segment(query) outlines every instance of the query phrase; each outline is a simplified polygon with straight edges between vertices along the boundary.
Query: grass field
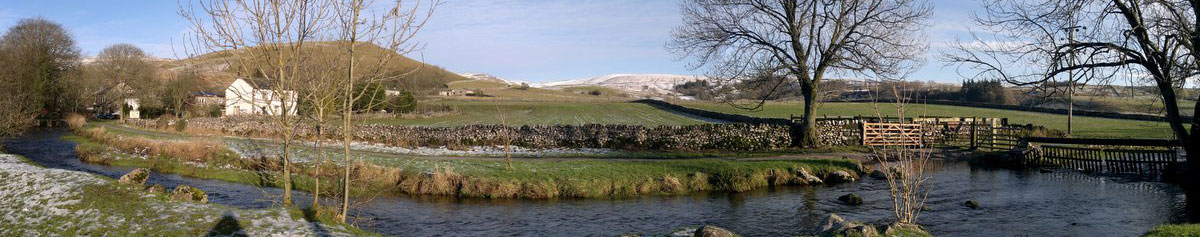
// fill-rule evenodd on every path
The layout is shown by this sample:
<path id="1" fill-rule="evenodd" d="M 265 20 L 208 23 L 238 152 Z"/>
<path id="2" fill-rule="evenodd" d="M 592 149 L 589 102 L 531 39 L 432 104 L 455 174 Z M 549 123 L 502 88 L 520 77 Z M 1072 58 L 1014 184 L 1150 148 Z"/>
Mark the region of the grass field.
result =
<path id="1" fill-rule="evenodd" d="M 457 108 L 458 113 L 454 115 L 426 118 L 398 118 L 370 119 L 363 122 L 397 125 L 440 126 L 456 126 L 478 124 L 500 124 L 503 116 L 507 125 L 554 125 L 609 124 L 670 125 L 684 125 L 705 123 L 703 121 L 661 110 L 644 104 L 624 102 L 605 102 L 591 101 L 523 102 L 467 101 L 443 100 L 439 101 L 420 102 L 431 105 L 447 105 Z"/>
<path id="2" fill-rule="evenodd" d="M 939 116 L 962 117 L 972 116 L 985 117 L 1008 118 L 1010 123 L 1017 124 L 1033 124 L 1066 131 L 1068 116 L 1053 114 L 1006 110 L 955 106 L 910 104 L 905 116 Z M 1140 121 L 1076 116 L 1073 120 L 1073 137 L 1119 138 L 1172 138 L 1168 124 L 1161 122 Z M 681 102 L 682 105 L 699 109 L 761 117 L 787 118 L 793 114 L 801 115 L 803 103 L 799 102 L 776 102 L 768 103 L 760 111 L 751 111 L 735 108 L 725 103 L 699 102 Z M 822 103 L 815 113 L 819 116 L 876 116 L 876 105 L 869 103 Z M 878 110 L 885 116 L 896 116 L 896 104 L 885 103 L 879 103 Z"/>

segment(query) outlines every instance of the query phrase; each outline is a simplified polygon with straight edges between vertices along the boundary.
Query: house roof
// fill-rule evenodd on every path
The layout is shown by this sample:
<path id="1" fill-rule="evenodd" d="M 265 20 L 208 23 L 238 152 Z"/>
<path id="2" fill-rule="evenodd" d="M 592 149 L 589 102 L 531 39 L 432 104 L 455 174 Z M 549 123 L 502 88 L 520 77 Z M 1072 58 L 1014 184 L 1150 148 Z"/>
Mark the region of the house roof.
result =
<path id="1" fill-rule="evenodd" d="M 277 83 L 273 80 L 269 80 L 265 78 L 237 78 L 244 81 L 249 84 L 253 87 L 257 89 L 276 89 Z"/>

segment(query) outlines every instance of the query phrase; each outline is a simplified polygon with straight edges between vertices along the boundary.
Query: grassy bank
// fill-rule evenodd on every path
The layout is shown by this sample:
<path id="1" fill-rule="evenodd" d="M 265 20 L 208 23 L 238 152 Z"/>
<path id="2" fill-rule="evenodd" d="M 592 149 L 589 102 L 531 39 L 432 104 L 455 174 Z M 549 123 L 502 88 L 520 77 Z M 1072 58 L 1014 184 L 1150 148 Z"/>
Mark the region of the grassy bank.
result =
<path id="1" fill-rule="evenodd" d="M 1065 131 L 1067 126 L 1067 116 L 1063 115 L 1020 111 L 956 106 L 915 104 L 909 107 L 908 116 L 944 116 L 953 117 L 970 116 L 1004 118 L 1008 118 L 1010 123 L 1017 124 L 1032 124 Z M 1168 123 L 1076 116 L 1073 120 L 1073 131 L 1075 137 L 1118 138 L 1172 138 Z M 798 116 L 802 114 L 803 102 L 769 102 L 759 111 L 751 111 L 734 108 L 727 104 L 707 102 L 682 102 L 681 105 L 693 108 L 759 117 L 787 118 L 793 114 Z M 876 112 L 876 105 L 869 103 L 822 103 L 815 113 L 819 116 L 874 116 Z M 894 115 L 896 111 L 895 104 L 889 103 L 880 103 L 877 109 L 885 115 Z"/>
<path id="2" fill-rule="evenodd" d="M 1161 225 L 1147 232 L 1144 236 L 1151 237 L 1164 237 L 1187 236 L 1200 236 L 1200 224 L 1164 224 L 1166 225 Z"/>
<path id="3" fill-rule="evenodd" d="M 805 185 L 809 183 L 799 176 L 803 171 L 822 177 L 834 171 L 843 170 L 854 172 L 858 166 L 856 161 L 845 159 L 750 160 L 727 158 L 685 159 L 520 159 L 513 161 L 513 169 L 509 170 L 503 160 L 486 158 L 450 158 L 428 157 L 401 158 L 360 153 L 360 161 L 352 164 L 352 178 L 355 182 L 355 194 L 388 192 L 398 194 L 420 194 L 494 198 L 540 198 L 577 197 L 581 198 L 624 197 L 642 195 L 668 195 L 707 191 L 745 191 L 775 185 Z M 135 139 L 112 134 L 98 135 L 84 131 L 80 136 L 69 136 L 64 138 L 81 144 L 76 149 L 82 160 L 113 165 L 150 168 L 158 172 L 179 174 L 192 177 L 215 179 L 265 186 L 280 186 L 277 161 L 261 159 L 231 158 L 227 156 L 213 156 L 208 159 L 190 159 L 169 153 L 177 149 L 168 148 L 150 149 L 137 146 L 113 144 L 141 144 Z M 317 185 L 313 180 L 316 165 L 303 163 L 296 166 L 298 175 L 294 179 L 296 189 L 310 191 Z M 329 172 L 339 170 L 339 164 L 322 164 L 321 190 L 326 191 L 338 190 L 334 182 L 339 175 Z M 158 146 L 190 146 L 188 141 L 153 143 Z M 151 154 L 132 154 L 140 150 L 156 150 L 162 152 Z M 341 160 L 337 155 L 332 160 Z"/>
<path id="4" fill-rule="evenodd" d="M 272 235 L 307 236 L 330 235 L 375 235 L 347 225 L 333 224 L 305 218 L 300 211 L 281 208 L 272 208 L 257 210 L 246 210 L 215 204 L 203 204 L 171 200 L 164 195 L 143 191 L 142 187 L 119 184 L 109 178 L 77 171 L 42 168 L 23 161 L 16 156 L 0 154 L 0 179 L 7 181 L 0 183 L 0 212 L 5 213 L 0 219 L 0 235 L 10 236 L 59 235 L 69 236 L 82 235 L 153 236 L 245 235 L 255 236 Z"/>

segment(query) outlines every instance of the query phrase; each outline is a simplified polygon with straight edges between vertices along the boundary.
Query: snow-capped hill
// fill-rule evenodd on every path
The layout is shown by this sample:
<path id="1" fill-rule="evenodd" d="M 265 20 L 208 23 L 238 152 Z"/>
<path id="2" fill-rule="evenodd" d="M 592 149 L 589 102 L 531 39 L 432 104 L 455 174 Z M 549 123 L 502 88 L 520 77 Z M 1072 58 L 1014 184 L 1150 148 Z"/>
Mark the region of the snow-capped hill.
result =
<path id="1" fill-rule="evenodd" d="M 593 78 L 555 82 L 545 83 L 537 86 L 545 88 L 561 88 L 579 86 L 600 86 L 612 88 L 627 92 L 638 93 L 644 93 L 664 95 L 674 95 L 673 88 L 677 85 L 693 81 L 704 80 L 704 78 L 699 76 L 664 74 L 612 74 Z"/>
<path id="2" fill-rule="evenodd" d="M 509 80 L 502 78 L 497 77 L 489 74 L 479 73 L 460 73 L 459 75 L 470 79 L 503 83 L 510 85 L 520 85 L 528 82 L 521 81 Z"/>

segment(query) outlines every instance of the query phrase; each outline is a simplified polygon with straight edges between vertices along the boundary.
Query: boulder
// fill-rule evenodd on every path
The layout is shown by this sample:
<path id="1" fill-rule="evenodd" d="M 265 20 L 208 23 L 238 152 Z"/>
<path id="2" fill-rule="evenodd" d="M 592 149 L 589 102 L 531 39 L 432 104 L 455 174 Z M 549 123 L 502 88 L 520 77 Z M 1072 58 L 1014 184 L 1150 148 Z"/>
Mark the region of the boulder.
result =
<path id="1" fill-rule="evenodd" d="M 818 184 L 823 183 L 822 179 L 819 178 L 814 175 L 813 175 L 807 170 L 803 168 L 800 168 L 797 174 L 797 177 L 805 181 L 805 183 L 810 184 Z"/>
<path id="2" fill-rule="evenodd" d="M 825 180 L 828 184 L 833 184 L 846 183 L 855 181 L 855 177 L 848 172 L 844 171 L 835 171 L 830 173 Z"/>
<path id="3" fill-rule="evenodd" d="M 193 201 L 203 203 L 208 203 L 208 198 L 206 193 L 200 189 L 192 187 L 185 185 L 178 185 L 171 194 L 171 198 L 177 200 L 189 201 Z"/>
<path id="4" fill-rule="evenodd" d="M 816 232 L 821 233 L 831 233 L 838 230 L 842 229 L 847 223 L 841 216 L 831 213 L 821 220 L 822 225 L 819 226 Z"/>
<path id="5" fill-rule="evenodd" d="M 851 193 L 839 197 L 838 200 L 839 201 L 845 204 L 850 205 L 861 205 L 863 202 L 862 197 L 858 195 L 853 193 Z"/>
<path id="6" fill-rule="evenodd" d="M 881 180 L 886 180 L 887 178 L 886 173 L 882 172 L 884 171 L 877 170 L 873 170 L 869 175 L 870 178 Z"/>
<path id="7" fill-rule="evenodd" d="M 898 223 L 898 222 L 887 225 L 882 226 L 879 231 L 885 236 L 933 236 L 920 225 L 912 224 Z"/>
<path id="8" fill-rule="evenodd" d="M 719 227 L 714 226 L 710 225 L 704 225 L 696 230 L 693 235 L 695 237 L 729 237 L 740 236 L 732 232 Z"/>
<path id="9" fill-rule="evenodd" d="M 124 184 L 128 184 L 141 186 L 145 183 L 149 176 L 150 172 L 148 169 L 142 168 L 137 168 L 124 175 L 119 178 L 118 182 Z"/>
<path id="10" fill-rule="evenodd" d="M 152 185 L 154 186 L 147 187 L 146 190 L 147 192 L 154 193 L 164 193 L 165 191 L 165 187 L 162 185 Z"/>
<path id="11" fill-rule="evenodd" d="M 965 202 L 964 201 L 963 205 L 969 208 L 973 209 L 977 209 L 981 208 L 981 206 L 977 201 L 973 200 L 969 200 Z"/>
<path id="12" fill-rule="evenodd" d="M 841 217 L 835 214 L 831 213 L 822 220 L 822 224 L 817 230 L 817 236 L 879 236 L 879 233 L 874 226 L 858 223 L 846 221 Z"/>

